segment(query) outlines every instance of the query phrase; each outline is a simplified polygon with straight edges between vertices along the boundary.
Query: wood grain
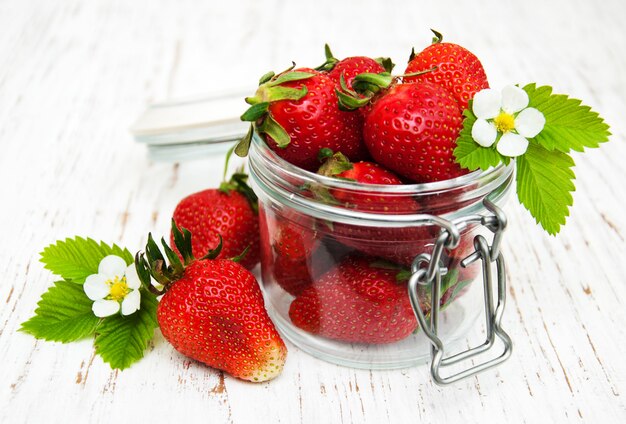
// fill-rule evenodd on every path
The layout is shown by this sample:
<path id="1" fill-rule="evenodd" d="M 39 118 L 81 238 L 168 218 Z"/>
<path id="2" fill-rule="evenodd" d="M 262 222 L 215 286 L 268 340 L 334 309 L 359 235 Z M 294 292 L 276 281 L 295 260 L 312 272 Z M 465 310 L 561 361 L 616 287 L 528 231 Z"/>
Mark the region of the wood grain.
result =
<path id="1" fill-rule="evenodd" d="M 518 1 L 430 2 L 370 1 L 262 2 L 134 1 L 0 1 L 0 213 L 0 422 L 111 422 L 152 421 L 305 423 L 456 422 L 626 422 L 626 366 L 622 356 L 626 343 L 626 244 L 626 173 L 623 160 L 626 155 L 626 32 L 623 25 L 626 7 L 624 1 Z M 310 65 L 321 63 L 323 42 L 330 42 L 336 54 L 390 55 L 402 65 L 412 47 L 428 43 L 430 26 L 472 50 L 482 59 L 493 86 L 536 81 L 584 99 L 612 124 L 612 141 L 599 150 L 577 157 L 575 205 L 566 228 L 556 239 L 542 233 L 523 209 L 511 201 L 507 208 L 511 224 L 504 247 L 508 262 L 509 300 L 503 323 L 515 342 L 514 356 L 500 368 L 443 389 L 432 384 L 426 366 L 397 371 L 352 370 L 322 362 L 291 346 L 285 372 L 275 381 L 257 385 L 244 383 L 181 357 L 157 334 L 145 359 L 123 373 L 110 370 L 92 351 L 90 340 L 70 345 L 39 342 L 16 330 L 32 313 L 41 294 L 54 279 L 38 261 L 38 251 L 58 238 L 84 234 L 137 249 L 150 231 L 165 233 L 174 203 L 185 194 L 219 183 L 222 158 L 209 158 L 178 164 L 152 163 L 126 130 L 148 101 L 191 95 L 244 85 L 268 70 L 285 68 L 291 60 Z"/>

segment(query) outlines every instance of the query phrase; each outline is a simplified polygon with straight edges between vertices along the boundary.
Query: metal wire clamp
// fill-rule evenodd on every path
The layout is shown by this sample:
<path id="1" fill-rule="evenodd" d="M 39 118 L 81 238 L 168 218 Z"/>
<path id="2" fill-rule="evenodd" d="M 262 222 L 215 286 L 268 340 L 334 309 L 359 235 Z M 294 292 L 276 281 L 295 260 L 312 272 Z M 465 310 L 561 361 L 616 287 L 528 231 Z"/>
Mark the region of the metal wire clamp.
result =
<path id="1" fill-rule="evenodd" d="M 500 244 L 507 221 L 503 211 L 486 197 L 483 201 L 485 206 L 493 215 L 486 216 L 474 215 L 447 222 L 442 227 L 431 254 L 424 253 L 416 257 L 412 265 L 412 273 L 408 285 L 409 296 L 415 314 L 421 328 L 431 343 L 431 363 L 430 372 L 435 382 L 440 385 L 446 385 L 477 374 L 503 362 L 510 357 L 512 350 L 512 342 L 509 336 L 500 326 L 506 299 L 506 279 L 504 258 L 500 250 Z M 447 270 L 441 266 L 441 256 L 444 248 L 452 249 L 458 246 L 461 230 L 471 224 L 482 224 L 494 234 L 491 247 L 483 235 L 477 235 L 474 239 L 475 251 L 461 261 L 461 266 L 466 267 L 478 260 L 482 260 L 482 266 L 486 331 L 486 340 L 482 344 L 448 357 L 444 357 L 445 353 L 444 345 L 438 335 L 438 326 L 441 292 L 441 277 Z M 496 358 L 483 360 L 476 365 L 471 366 L 444 377 L 441 373 L 451 366 L 465 360 L 479 357 L 493 348 L 496 337 L 503 341 L 504 349 Z M 420 306 L 418 285 L 431 285 L 431 301 L 430 322 L 428 322 Z M 494 261 L 496 265 L 497 291 L 497 307 L 493 306 L 493 281 L 492 268 Z"/>

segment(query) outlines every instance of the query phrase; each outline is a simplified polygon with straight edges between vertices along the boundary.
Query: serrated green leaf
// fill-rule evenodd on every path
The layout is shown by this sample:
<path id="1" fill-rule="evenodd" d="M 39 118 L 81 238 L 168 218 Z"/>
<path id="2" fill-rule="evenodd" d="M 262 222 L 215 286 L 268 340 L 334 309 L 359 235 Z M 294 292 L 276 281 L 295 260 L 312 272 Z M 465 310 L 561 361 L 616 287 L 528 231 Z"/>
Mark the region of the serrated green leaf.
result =
<path id="1" fill-rule="evenodd" d="M 153 338 L 155 329 L 158 325 L 156 318 L 156 311 L 158 303 L 155 296 L 141 288 L 141 305 L 139 310 L 133 314 L 128 316 L 117 315 L 106 318 L 98 328 L 95 343 L 97 354 L 114 369 L 125 369 L 143 357 L 149 341 Z"/>
<path id="2" fill-rule="evenodd" d="M 87 276 L 97 273 L 99 262 L 106 256 L 112 254 L 120 256 L 130 265 L 133 261 L 133 256 L 129 251 L 114 244 L 110 246 L 102 242 L 99 243 L 90 238 L 75 237 L 57 241 L 56 243 L 48 246 L 40 253 L 41 257 L 40 261 L 44 263 L 46 268 L 67 281 L 82 284 Z"/>
<path id="3" fill-rule="evenodd" d="M 571 168 L 575 164 L 570 156 L 557 150 L 549 150 L 537 144 L 531 142 L 526 153 L 517 158 L 517 192 L 519 200 L 530 212 L 537 222 L 551 235 L 557 234 L 569 214 L 569 207 L 573 202 L 571 192 L 575 190 L 573 182 L 575 176 Z"/>
<path id="4" fill-rule="evenodd" d="M 549 150 L 558 150 L 566 153 L 571 150 L 582 151 L 586 148 L 596 148 L 602 143 L 607 141 L 610 134 L 609 127 L 599 115 L 588 106 L 582 105 L 580 100 L 570 98 L 566 95 L 552 94 L 552 88 L 548 86 L 537 87 L 535 83 L 523 87 L 529 96 L 529 107 L 533 107 L 542 112 L 546 120 L 544 128 L 533 140 Z"/>
<path id="5" fill-rule="evenodd" d="M 39 339 L 66 343 L 84 338 L 93 335 L 100 320 L 92 311 L 92 302 L 84 292 L 82 286 L 67 281 L 57 281 L 47 292 L 43 294 L 33 317 L 21 325 L 20 331 L 28 333 Z"/>
<path id="6" fill-rule="evenodd" d="M 473 113 L 471 109 L 471 100 L 468 107 L 464 112 L 463 128 L 461 131 L 457 140 L 457 146 L 453 152 L 457 162 L 462 167 L 473 171 L 479 169 L 485 170 L 491 167 L 496 166 L 502 162 L 508 164 L 509 160 L 498 153 L 495 147 L 496 143 L 491 147 L 487 148 L 481 146 L 475 142 L 471 135 L 472 127 L 477 118 Z"/>

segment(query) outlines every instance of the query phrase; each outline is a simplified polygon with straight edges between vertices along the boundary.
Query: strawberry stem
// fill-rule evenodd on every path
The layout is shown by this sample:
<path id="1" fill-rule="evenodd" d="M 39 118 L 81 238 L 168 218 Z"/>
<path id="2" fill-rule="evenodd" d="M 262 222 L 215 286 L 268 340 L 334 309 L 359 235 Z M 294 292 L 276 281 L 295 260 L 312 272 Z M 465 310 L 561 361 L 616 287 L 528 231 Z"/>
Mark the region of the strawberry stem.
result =
<path id="1" fill-rule="evenodd" d="M 334 57 L 328 44 L 325 44 L 325 53 L 326 61 L 321 65 L 315 68 L 314 69 L 318 71 L 323 71 L 328 72 L 332 70 L 339 61 L 338 59 Z"/>
<path id="2" fill-rule="evenodd" d="M 250 249 L 250 245 L 248 245 L 240 254 L 230 259 L 231 261 L 239 263 L 242 259 L 243 260 L 248 253 Z"/>
<path id="3" fill-rule="evenodd" d="M 434 36 L 432 39 L 432 44 L 438 44 L 442 42 L 443 40 L 443 35 L 439 32 L 431 28 L 431 32 L 435 35 Z"/>
<path id="4" fill-rule="evenodd" d="M 207 254 L 200 258 L 198 259 L 200 260 L 215 259 L 220 253 L 222 249 L 223 245 L 223 241 L 222 237 L 219 233 L 218 235 L 219 239 L 219 242 L 216 248 L 210 250 Z"/>

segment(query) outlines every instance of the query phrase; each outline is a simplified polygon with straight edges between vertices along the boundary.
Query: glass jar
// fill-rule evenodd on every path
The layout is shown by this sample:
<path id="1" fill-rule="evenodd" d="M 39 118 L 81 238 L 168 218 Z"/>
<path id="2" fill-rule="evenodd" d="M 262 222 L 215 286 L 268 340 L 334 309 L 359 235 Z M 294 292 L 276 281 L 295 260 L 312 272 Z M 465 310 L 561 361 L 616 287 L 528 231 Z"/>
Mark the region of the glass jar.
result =
<path id="1" fill-rule="evenodd" d="M 432 288 L 433 283 L 417 285 L 413 307 L 420 307 L 423 317 L 430 317 L 434 296 L 438 296 L 438 322 L 437 335 L 445 345 L 460 340 L 483 312 L 487 292 L 474 282 L 482 273 L 478 261 L 463 268 L 460 261 L 477 251 L 475 237 L 488 231 L 477 218 L 489 214 L 483 201 L 487 195 L 496 206 L 504 202 L 514 180 L 514 165 L 496 167 L 486 171 L 479 171 L 451 180 L 425 184 L 393 185 L 365 185 L 315 174 L 294 166 L 279 157 L 255 133 L 249 155 L 250 180 L 259 200 L 263 286 L 270 315 L 283 335 L 302 350 L 327 361 L 353 367 L 375 369 L 402 368 L 424 362 L 431 353 L 431 344 L 418 324 L 407 288 L 409 278 L 418 269 L 420 260 L 427 263 L 442 232 L 442 222 L 460 222 L 460 218 L 474 216 L 460 227 L 456 243 L 442 244 L 436 269 L 440 284 L 436 294 Z"/>

